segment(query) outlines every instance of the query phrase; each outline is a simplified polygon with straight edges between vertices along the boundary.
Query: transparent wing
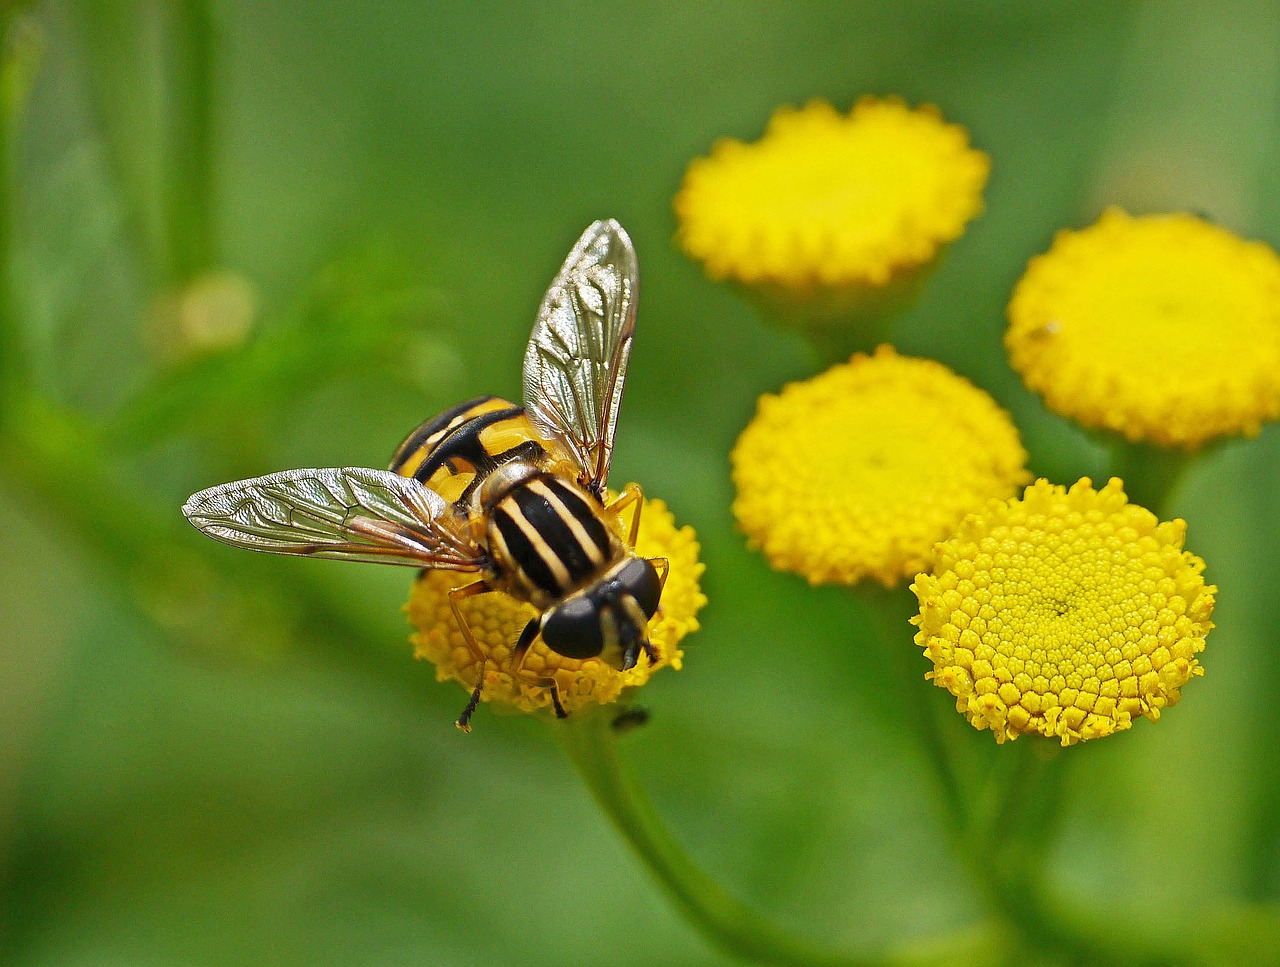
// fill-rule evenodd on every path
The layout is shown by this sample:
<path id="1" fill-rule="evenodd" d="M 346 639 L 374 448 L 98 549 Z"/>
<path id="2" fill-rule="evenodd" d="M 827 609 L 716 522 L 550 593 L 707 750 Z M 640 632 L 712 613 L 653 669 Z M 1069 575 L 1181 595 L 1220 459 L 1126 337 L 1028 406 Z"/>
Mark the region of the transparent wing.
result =
<path id="1" fill-rule="evenodd" d="M 638 264 L 630 238 L 615 220 L 593 222 L 577 242 L 543 299 L 525 356 L 523 374 L 524 404 L 535 427 L 548 438 L 560 441 L 579 465 L 581 483 L 597 494 L 602 494 L 608 473 L 619 410 L 632 342 L 638 285 Z"/>
<path id="2" fill-rule="evenodd" d="M 205 535 L 238 547 L 271 553 L 473 571 L 481 565 L 483 553 L 462 533 L 443 498 L 419 482 L 388 471 L 363 468 L 328 468 L 291 470 L 221 485 L 194 493 L 183 506 L 183 514 Z"/>

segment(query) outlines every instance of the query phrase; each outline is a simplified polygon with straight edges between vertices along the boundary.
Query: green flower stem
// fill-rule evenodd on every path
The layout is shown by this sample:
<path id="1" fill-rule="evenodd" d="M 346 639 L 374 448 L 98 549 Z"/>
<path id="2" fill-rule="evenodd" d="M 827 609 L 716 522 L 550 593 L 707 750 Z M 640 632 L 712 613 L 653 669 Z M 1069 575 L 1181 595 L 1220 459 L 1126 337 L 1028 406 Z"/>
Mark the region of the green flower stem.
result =
<path id="1" fill-rule="evenodd" d="M 956 750 L 943 733 L 934 694 L 936 690 L 925 678 L 927 666 L 913 640 L 914 632 L 909 620 L 918 610 L 914 596 L 905 584 L 889 589 L 866 582 L 855 586 L 855 593 L 877 631 L 878 642 L 896 679 L 899 694 L 906 709 L 906 717 L 929 761 L 942 794 L 954 832 L 961 832 L 968 823 L 967 799 L 955 765 Z"/>
<path id="2" fill-rule="evenodd" d="M 797 332 L 806 340 L 819 367 L 823 369 L 848 361 L 856 352 L 871 353 L 881 344 L 890 343 L 897 319 L 917 298 L 922 287 L 944 256 L 941 251 L 928 264 L 911 269 L 899 269 L 886 284 L 855 283 L 827 288 L 817 285 L 807 290 L 778 285 L 739 285 L 739 292 L 759 310 L 765 320 L 778 328 Z"/>
<path id="3" fill-rule="evenodd" d="M 1176 488 L 1189 466 L 1203 451 L 1190 452 L 1177 448 L 1166 448 L 1119 439 L 1107 441 L 1111 452 L 1110 475 L 1123 479 L 1125 492 L 1131 502 L 1142 506 L 1163 518 Z"/>
<path id="4" fill-rule="evenodd" d="M 169 46 L 172 66 L 168 78 L 169 95 L 165 119 L 167 147 L 162 203 L 165 215 L 167 277 L 170 283 L 183 283 L 213 265 L 216 257 L 216 236 L 214 220 L 214 109 L 215 29 L 207 0 L 176 0 L 169 6 L 172 23 Z"/>
<path id="5" fill-rule="evenodd" d="M 1060 814 L 1062 757 L 1059 746 L 1034 736 L 1026 736 L 996 748 L 981 804 L 964 839 L 965 860 L 988 905 L 1006 918 L 1020 933 L 1026 948 L 1099 966 L 1123 962 L 1089 936 L 1065 927 L 1058 912 L 1050 909 L 1045 900 L 1045 858 L 1053 842 Z"/>
<path id="6" fill-rule="evenodd" d="M 617 737 L 611 728 L 612 710 L 604 708 L 576 714 L 554 726 L 557 740 L 602 809 L 690 921 L 709 939 L 734 955 L 756 962 L 814 967 L 881 967 L 885 965 L 964 964 L 1000 963 L 1004 944 L 992 930 L 981 928 L 882 954 L 857 954 L 816 947 L 781 930 L 725 891 L 714 879 L 696 865 L 663 824 L 653 804 L 624 765 L 617 748 Z"/>
<path id="7" fill-rule="evenodd" d="M 6 4 L 0 10 L 0 427 L 4 424 L 14 409 L 22 388 L 30 381 L 30 368 L 14 290 L 13 257 L 14 236 L 13 209 L 15 141 L 30 87 L 43 55 L 44 36 L 34 22 L 18 14 L 11 5 Z"/>
<path id="8" fill-rule="evenodd" d="M 4 424 L 13 410 L 17 386 L 26 380 L 27 363 L 23 337 L 19 327 L 12 285 L 13 258 L 12 189 L 13 129 L 15 119 L 7 101 L 0 106 L 0 425 Z M 4 61 L 0 68 L 6 76 L 9 72 L 11 63 L 8 48 L 10 40 L 10 16 L 6 13 L 0 16 L 0 42 L 4 49 Z"/>
<path id="9" fill-rule="evenodd" d="M 870 354 L 880 345 L 891 341 L 894 317 L 888 316 L 878 319 L 855 319 L 844 325 L 829 323 L 804 326 L 797 323 L 796 327 L 808 344 L 815 360 L 821 370 L 846 362 L 856 353 Z"/>
<path id="10" fill-rule="evenodd" d="M 990 908 L 1016 932 L 1029 961 L 1082 964 L 1092 967 L 1167 967 L 1204 962 L 1181 937 L 1170 937 L 1137 923 L 1118 928 L 1115 907 L 1086 908 L 1054 900 L 1046 880 L 1048 860 L 1062 816 L 1063 790 L 1068 760 L 1080 752 L 1067 751 L 1055 742 L 1031 734 L 997 747 L 987 778 L 987 790 L 964 842 L 964 860 Z"/>
<path id="11" fill-rule="evenodd" d="M 963 781 L 979 769 L 979 757 L 965 755 L 960 741 L 950 741 L 939 718 L 916 648 L 912 645 L 909 618 L 916 609 L 908 587 L 857 586 L 857 594 L 876 626 L 898 681 L 899 690 L 920 744 L 932 766 L 953 823 L 957 852 L 991 911 L 1004 921 L 1024 951 L 1038 951 L 1094 965 L 1159 962 L 1130 947 L 1121 958 L 1099 941 L 1095 926 L 1079 927 L 1045 901 L 1045 858 L 1052 846 L 1061 816 L 1062 768 L 1065 758 L 1056 744 L 1031 736 L 988 750 L 984 781 L 979 789 Z M 952 720 L 964 724 L 957 713 Z"/>
<path id="12" fill-rule="evenodd" d="M 848 305 L 841 305 L 841 296 L 799 295 L 783 289 L 758 288 L 742 288 L 742 293 L 757 309 L 768 324 L 785 331 L 793 331 L 802 336 L 810 348 L 813 359 L 820 370 L 848 361 L 856 352 L 870 353 L 882 343 L 890 342 L 897 311 L 906 300 L 896 292 L 890 299 L 884 293 L 863 291 Z"/>
<path id="13" fill-rule="evenodd" d="M 1035 907 L 1027 903 L 1024 896 L 1038 894 L 1043 886 L 1044 858 L 1052 844 L 1060 816 L 1062 756 L 1058 744 L 1035 736 L 1026 736 L 997 748 L 987 784 L 989 795 L 984 798 L 985 809 L 976 815 L 967 837 L 971 856 L 983 865 L 990 893 L 1000 908 L 1021 914 L 1016 918 L 1038 936 L 1052 936 L 1055 931 Z"/>

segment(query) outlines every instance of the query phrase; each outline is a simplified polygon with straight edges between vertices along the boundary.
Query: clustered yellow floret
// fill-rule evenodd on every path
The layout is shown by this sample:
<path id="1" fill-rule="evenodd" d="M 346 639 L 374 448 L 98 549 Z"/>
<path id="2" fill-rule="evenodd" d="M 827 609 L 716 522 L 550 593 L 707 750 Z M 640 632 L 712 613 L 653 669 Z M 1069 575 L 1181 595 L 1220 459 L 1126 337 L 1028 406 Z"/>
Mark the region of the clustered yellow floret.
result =
<path id="1" fill-rule="evenodd" d="M 932 572 L 918 574 L 912 587 L 920 603 L 915 640 L 935 666 L 927 677 L 956 696 L 957 707 L 975 727 L 992 729 L 999 743 L 1028 732 L 1056 737 L 1064 746 L 1129 728 L 1135 715 L 1156 720 L 1163 709 L 1179 701 L 1183 684 L 1203 672 L 1196 655 L 1204 649 L 1217 588 L 1203 581 L 1204 560 L 1183 549 L 1185 521 L 1159 522 L 1150 511 L 1128 502 L 1118 478 L 1096 491 L 1087 477 L 1068 489 L 1039 479 L 1018 499 L 991 503 L 985 512 L 966 518 L 957 535 L 940 545 Z"/>
<path id="2" fill-rule="evenodd" d="M 936 361 L 901 356 L 885 345 L 871 355 L 860 354 L 820 375 L 760 398 L 756 415 L 739 438 L 731 456 L 737 495 L 732 510 L 753 547 L 759 547 L 775 568 L 799 573 L 814 583 L 853 583 L 871 577 L 890 587 L 929 565 L 935 543 L 954 531 L 966 513 L 990 499 L 1010 496 L 1029 479 L 1024 451 L 1012 420 L 987 394 Z"/>
<path id="3" fill-rule="evenodd" d="M 897 273 L 931 263 L 942 246 L 960 236 L 966 224 L 980 212 L 982 191 L 989 172 L 989 157 L 970 147 L 965 129 L 943 121 L 936 108 L 927 105 L 912 109 L 896 98 L 863 97 L 846 116 L 822 100 L 798 109 L 783 107 L 773 115 L 762 139 L 749 145 L 729 138 L 715 144 L 709 156 L 691 162 L 674 203 L 679 223 L 678 241 L 688 255 L 702 262 L 711 278 L 732 280 L 748 285 L 776 285 L 793 288 L 863 285 L 884 286 Z"/>
<path id="4" fill-rule="evenodd" d="M 1280 416 L 1280 257 L 1265 243 L 1244 240 L 1189 213 L 1136 217 L 1111 208 L 1089 229 L 1060 232 L 1048 253 L 1032 259 L 1011 300 L 1006 345 L 1012 364 L 1030 388 L 1043 396 L 1048 407 L 1085 425 L 1122 433 L 1126 439 L 1191 450 L 1220 435 L 1257 435 L 1262 423 Z"/>
<path id="5" fill-rule="evenodd" d="M 484 701 L 504 703 L 527 713 L 550 708 L 552 701 L 547 681 L 554 680 L 562 706 L 570 713 L 584 707 L 616 701 L 625 691 L 645 684 L 654 672 L 664 667 L 681 668 L 683 655 L 678 643 L 698 626 L 697 613 L 707 601 L 698 584 L 704 568 L 696 535 L 690 526 L 676 527 L 673 516 L 662 500 L 650 499 L 645 501 L 635 550 L 644 557 L 666 557 L 670 567 L 661 600 L 661 609 L 650 623 L 648 636 L 660 659 L 652 666 L 643 655 L 636 666 L 622 673 L 599 659 L 577 660 L 557 655 L 538 639 L 529 650 L 519 671 L 512 667 L 512 649 L 524 627 L 538 612 L 531 606 L 498 592 L 461 599 L 459 605 L 484 655 L 473 654 L 453 616 L 448 598 L 449 590 L 474 582 L 475 574 L 441 570 L 425 571 L 416 583 L 406 609 L 416 631 L 412 636 L 416 657 L 435 663 L 438 681 L 456 680 L 469 690 L 476 686 L 484 658 Z"/>

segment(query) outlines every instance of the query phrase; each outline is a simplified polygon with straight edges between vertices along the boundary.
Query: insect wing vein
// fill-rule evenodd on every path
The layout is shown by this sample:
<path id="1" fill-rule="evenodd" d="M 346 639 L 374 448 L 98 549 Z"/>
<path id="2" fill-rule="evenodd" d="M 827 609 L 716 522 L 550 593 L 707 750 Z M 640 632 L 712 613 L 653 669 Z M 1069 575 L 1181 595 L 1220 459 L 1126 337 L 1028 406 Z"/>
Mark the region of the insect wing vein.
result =
<path id="1" fill-rule="evenodd" d="M 417 481 L 391 472 L 366 468 L 324 468 L 292 470 L 213 487 L 193 495 L 182 508 L 185 515 L 202 533 L 231 545 L 264 552 L 467 570 L 477 569 L 482 555 L 472 542 L 458 531 L 444 499 Z"/>
<path id="2" fill-rule="evenodd" d="M 526 352 L 524 367 L 524 400 L 533 424 L 548 437 L 561 441 L 579 466 L 583 483 L 600 493 L 606 480 L 634 330 L 638 272 L 634 249 L 625 231 L 613 220 L 594 222 L 578 241 L 545 296 Z"/>

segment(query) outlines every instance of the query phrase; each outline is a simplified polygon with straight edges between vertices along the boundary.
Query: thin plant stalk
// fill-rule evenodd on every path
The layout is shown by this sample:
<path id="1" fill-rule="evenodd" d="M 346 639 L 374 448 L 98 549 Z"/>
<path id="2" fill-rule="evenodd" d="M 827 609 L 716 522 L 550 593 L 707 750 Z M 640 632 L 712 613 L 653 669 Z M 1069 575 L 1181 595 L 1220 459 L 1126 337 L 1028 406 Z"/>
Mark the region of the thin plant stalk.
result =
<path id="1" fill-rule="evenodd" d="M 997 964 L 1004 946 L 997 935 L 984 927 L 884 953 L 860 953 L 827 949 L 788 934 L 727 892 L 719 883 L 695 863 L 662 822 L 654 806 L 619 754 L 617 737 L 611 727 L 611 712 L 603 708 L 590 712 L 581 712 L 556 725 L 557 740 L 598 804 L 690 922 L 719 947 L 748 961 L 804 967 L 879 967 L 916 964 Z"/>
<path id="2" fill-rule="evenodd" d="M 167 146 L 163 193 L 165 220 L 167 273 L 170 283 L 182 284 L 215 264 L 216 257 L 214 92 L 216 57 L 216 30 L 207 0 L 178 0 L 171 6 L 171 34 L 166 123 Z"/>

